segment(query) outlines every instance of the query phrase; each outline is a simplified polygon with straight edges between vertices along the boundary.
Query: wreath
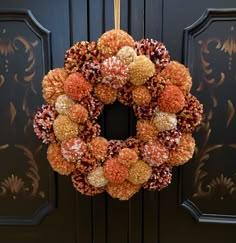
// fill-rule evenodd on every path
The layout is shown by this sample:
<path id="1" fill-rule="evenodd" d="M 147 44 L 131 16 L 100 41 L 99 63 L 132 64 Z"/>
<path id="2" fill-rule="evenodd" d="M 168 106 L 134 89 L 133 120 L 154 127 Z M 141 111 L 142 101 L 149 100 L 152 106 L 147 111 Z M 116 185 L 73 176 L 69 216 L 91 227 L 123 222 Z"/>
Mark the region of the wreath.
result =
<path id="1" fill-rule="evenodd" d="M 91 196 L 107 191 L 110 196 L 122 200 L 127 200 L 142 188 L 153 191 L 161 190 L 170 184 L 172 176 L 172 167 L 184 164 L 191 158 L 194 152 L 195 142 L 192 133 L 200 123 L 202 118 L 203 107 L 195 96 L 190 93 L 192 81 L 188 68 L 176 61 L 171 61 L 169 53 L 163 43 L 152 39 L 145 39 L 135 42 L 129 34 L 119 29 L 114 29 L 104 33 L 96 42 L 81 41 L 76 43 L 66 51 L 63 68 L 56 68 L 49 71 L 42 81 L 42 88 L 43 96 L 46 102 L 35 114 L 33 125 L 35 133 L 45 144 L 49 144 L 47 151 L 47 158 L 53 169 L 61 175 L 71 175 L 73 185 L 80 193 Z M 100 135 L 101 130 L 97 120 L 103 109 L 104 105 L 110 105 L 117 100 L 125 106 L 132 106 L 137 120 L 136 135 L 128 138 L 124 141 L 114 139 L 109 141 L 104 137 Z"/>

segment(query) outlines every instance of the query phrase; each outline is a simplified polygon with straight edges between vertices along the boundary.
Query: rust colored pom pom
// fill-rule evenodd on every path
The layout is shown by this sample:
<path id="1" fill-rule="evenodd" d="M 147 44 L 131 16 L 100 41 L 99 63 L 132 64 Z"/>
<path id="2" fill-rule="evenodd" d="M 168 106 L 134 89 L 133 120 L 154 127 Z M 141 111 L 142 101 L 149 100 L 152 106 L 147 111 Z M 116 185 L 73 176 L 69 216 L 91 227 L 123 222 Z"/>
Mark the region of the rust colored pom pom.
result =
<path id="1" fill-rule="evenodd" d="M 134 88 L 134 86 L 129 82 L 127 82 L 123 87 L 118 90 L 117 97 L 119 102 L 127 106 L 131 106 L 133 105 L 132 92 Z"/>
<path id="2" fill-rule="evenodd" d="M 50 70 L 46 76 L 44 76 L 42 83 L 42 87 L 43 97 L 47 103 L 52 104 L 50 105 L 55 104 L 57 97 L 64 93 L 64 83 L 67 77 L 68 77 L 68 73 L 62 68 L 55 68 L 57 69 Z"/>
<path id="3" fill-rule="evenodd" d="M 171 150 L 176 149 L 180 141 L 181 136 L 182 134 L 179 129 L 175 128 L 175 129 L 168 130 L 161 132 L 158 133 L 158 139 L 162 145 L 163 144 L 167 149 Z"/>
<path id="4" fill-rule="evenodd" d="M 54 135 L 53 125 L 54 121 L 58 115 L 57 111 L 56 111 L 54 106 L 48 105 L 43 105 L 37 112 L 35 115 L 34 119 L 33 124 L 34 131 L 39 139 L 41 139 L 43 143 L 47 144 L 56 142 L 55 133 Z"/>
<path id="5" fill-rule="evenodd" d="M 87 150 L 81 158 L 76 164 L 76 167 L 81 173 L 86 174 L 87 174 L 93 170 L 99 165 L 98 162 L 92 154 Z"/>
<path id="6" fill-rule="evenodd" d="M 95 60 L 93 61 L 86 61 L 83 65 L 81 69 L 81 72 L 86 79 L 87 80 L 93 85 L 97 84 L 97 83 L 101 82 L 102 78 L 101 73 L 101 66 L 99 62 Z"/>
<path id="7" fill-rule="evenodd" d="M 78 170 L 76 170 L 72 173 L 72 177 L 71 175 L 73 185 L 76 189 L 78 191 L 82 194 L 89 196 L 93 196 L 97 194 L 102 193 L 105 189 L 103 187 L 97 188 L 89 184 L 86 179 L 86 175 L 85 175 Z"/>
<path id="8" fill-rule="evenodd" d="M 190 159 L 192 158 L 194 152 L 195 146 L 195 141 L 191 134 L 185 133 L 183 133 L 181 137 L 180 141 L 176 149 L 175 150 L 171 150 L 169 156 L 168 163 L 173 166 L 177 166 L 181 165 L 185 163 Z"/>
<path id="9" fill-rule="evenodd" d="M 62 141 L 67 139 L 76 137 L 77 136 L 79 131 L 78 124 L 70 120 L 67 116 L 63 115 L 58 115 L 58 116 L 55 120 L 53 126 L 54 131 L 55 135 L 56 136 L 58 140 Z"/>
<path id="10" fill-rule="evenodd" d="M 67 95 L 63 94 L 59 96 L 58 97 L 56 101 L 55 106 L 55 107 L 58 113 L 59 113 L 63 115 L 68 115 L 69 111 L 69 108 L 70 110 L 71 106 L 73 106 L 75 102 L 70 98 Z"/>
<path id="11" fill-rule="evenodd" d="M 186 133 L 194 131 L 196 128 L 200 123 L 202 119 L 203 109 L 203 105 L 201 104 L 200 103 L 196 97 L 190 94 L 189 93 L 186 97 L 186 102 L 184 107 L 182 111 L 179 113 L 177 115 L 178 126 L 182 132 L 186 132 Z"/>
<path id="12" fill-rule="evenodd" d="M 115 102 L 117 95 L 117 90 L 106 84 L 99 84 L 94 88 L 94 92 L 98 99 L 105 104 L 111 104 Z"/>
<path id="13" fill-rule="evenodd" d="M 144 145 L 143 152 L 143 157 L 145 161 L 146 162 L 151 166 L 158 166 L 164 163 L 168 160 L 169 154 L 169 153 L 168 149 L 163 146 L 159 141 L 155 140 L 150 140 Z"/>
<path id="14" fill-rule="evenodd" d="M 96 42 L 91 42 L 83 41 L 75 43 L 68 51 L 67 49 L 64 60 L 64 68 L 70 72 L 74 72 L 81 71 L 81 67 L 83 66 L 84 62 L 89 61 L 99 60 L 99 53 L 97 49 L 97 44 Z"/>
<path id="15" fill-rule="evenodd" d="M 148 87 L 143 86 L 139 86 L 135 88 L 134 89 L 132 93 L 132 95 L 134 102 L 138 105 L 148 105 L 150 102 L 152 98 L 147 88 Z"/>
<path id="16" fill-rule="evenodd" d="M 64 84 L 64 90 L 67 96 L 68 96 L 74 100 L 79 101 L 85 97 L 89 95 L 92 90 L 92 88 L 91 84 L 87 81 L 86 80 L 81 73 L 73 73 L 69 75 Z"/>
<path id="17" fill-rule="evenodd" d="M 107 156 L 107 152 L 109 143 L 105 138 L 101 137 L 96 137 L 91 140 L 91 141 L 88 145 L 89 149 L 95 158 L 98 160 L 104 161 L 105 160 Z"/>
<path id="18" fill-rule="evenodd" d="M 164 68 L 165 68 L 170 61 L 170 56 L 164 44 L 156 40 L 150 39 L 143 39 L 135 43 L 135 48 L 137 52 L 138 55 L 146 55 L 155 65 L 157 72 L 159 72 Z"/>
<path id="19" fill-rule="evenodd" d="M 151 139 L 155 139 L 157 137 L 158 133 L 158 131 L 154 125 L 152 121 L 148 120 L 143 120 L 141 119 L 137 121 L 136 129 L 137 131 L 137 137 L 141 140 L 145 142 L 149 141 Z"/>
<path id="20" fill-rule="evenodd" d="M 126 180 L 121 184 L 113 184 L 109 183 L 106 189 L 108 194 L 112 197 L 114 198 L 118 198 L 120 200 L 129 200 L 134 194 L 138 192 L 141 186 L 139 185 L 135 185 Z"/>
<path id="21" fill-rule="evenodd" d="M 68 162 L 62 155 L 61 152 L 61 148 L 59 144 L 53 143 L 55 144 L 50 144 L 47 150 L 47 158 L 50 164 L 54 171 L 55 171 L 62 175 L 68 175 L 74 171 L 75 169 L 75 164 L 73 163 Z"/>
<path id="22" fill-rule="evenodd" d="M 119 140 L 114 139 L 110 140 L 109 139 L 108 152 L 107 150 L 108 158 L 112 158 L 116 157 L 119 153 L 121 149 L 125 147 L 125 142 L 123 140 Z"/>
<path id="23" fill-rule="evenodd" d="M 189 72 L 189 69 L 182 64 L 181 64 L 176 61 L 172 61 L 165 67 L 160 74 L 160 76 L 166 79 L 170 80 L 171 83 L 179 87 L 180 89 L 185 95 L 189 93 L 192 85 L 192 79 Z"/>
<path id="24" fill-rule="evenodd" d="M 128 71 L 127 65 L 126 65 L 116 57 L 114 56 L 113 56 L 109 58 L 104 60 L 102 64 L 101 69 L 102 76 L 103 78 L 102 83 L 110 85 L 112 88 L 116 89 L 120 88 L 127 83 Z"/>
<path id="25" fill-rule="evenodd" d="M 83 105 L 78 104 L 74 104 L 74 106 L 73 104 L 69 110 L 69 114 L 68 115 L 70 119 L 74 122 L 79 123 L 85 123 L 87 121 L 88 117 L 88 113 L 87 109 L 82 106 Z"/>
<path id="26" fill-rule="evenodd" d="M 123 183 L 128 176 L 128 170 L 125 166 L 120 163 L 119 162 L 117 159 L 113 158 L 114 159 L 109 159 L 105 161 L 104 166 L 104 174 L 106 178 L 107 178 L 110 183 L 119 184 Z"/>
<path id="27" fill-rule="evenodd" d="M 96 168 L 89 173 L 87 177 L 87 180 L 89 184 L 97 188 L 105 187 L 109 181 L 105 178 L 104 173 L 103 167 L 100 166 Z"/>
<path id="28" fill-rule="evenodd" d="M 177 119 L 175 113 L 170 113 L 168 112 L 156 111 L 153 119 L 153 123 L 159 132 L 160 132 L 176 128 L 177 124 Z"/>
<path id="29" fill-rule="evenodd" d="M 118 155 L 118 161 L 122 164 L 129 168 L 131 166 L 135 163 L 137 162 L 138 158 L 138 157 L 137 153 L 133 150 L 129 148 L 125 148 L 121 149 Z"/>
<path id="30" fill-rule="evenodd" d="M 97 119 L 98 117 L 101 113 L 103 109 L 104 105 L 100 100 L 90 95 L 86 97 L 79 103 L 83 106 L 88 110 L 89 114 L 89 118 L 92 119 Z"/>
<path id="31" fill-rule="evenodd" d="M 185 100 L 184 96 L 182 92 L 177 86 L 173 85 L 168 85 L 163 91 L 160 95 L 159 99 L 158 100 L 158 105 L 161 111 L 173 113 L 176 113 L 182 110 L 185 104 Z"/>
<path id="32" fill-rule="evenodd" d="M 138 55 L 134 62 L 133 62 L 128 65 L 129 73 L 129 78 L 131 83 L 138 86 L 139 85 L 143 85 L 148 79 L 154 75 L 155 71 L 155 67 L 153 63 L 147 57 L 143 55 L 139 56 Z"/>
<path id="33" fill-rule="evenodd" d="M 152 191 L 159 191 L 166 187 L 171 183 L 172 177 L 172 167 L 166 163 L 163 164 L 157 167 L 152 167 L 152 174 L 148 181 L 145 184 L 144 182 L 143 188 Z"/>
<path id="34" fill-rule="evenodd" d="M 137 185 L 138 184 L 144 184 L 142 183 L 147 182 L 150 177 L 152 173 L 152 169 L 148 164 L 141 160 L 139 160 L 129 168 L 129 173 L 128 180 L 132 183 Z"/>
<path id="35" fill-rule="evenodd" d="M 134 61 L 137 56 L 136 52 L 135 51 L 132 47 L 128 46 L 125 46 L 123 47 L 118 51 L 117 56 L 124 64 L 128 65 L 132 62 Z"/>
<path id="36" fill-rule="evenodd" d="M 80 136 L 86 143 L 91 141 L 94 138 L 100 135 L 101 129 L 100 125 L 93 120 L 92 121 L 88 120 L 84 123 L 84 124 L 82 128 L 81 127 L 81 132 Z"/>
<path id="37" fill-rule="evenodd" d="M 84 154 L 87 150 L 87 146 L 85 142 L 82 139 L 78 138 L 72 138 L 70 139 L 64 140 L 61 145 L 61 152 L 63 156 L 66 160 L 70 162 L 74 162 L 74 163 L 81 159 Z"/>
<path id="38" fill-rule="evenodd" d="M 127 46 L 134 47 L 135 42 L 134 42 L 133 38 L 129 34 L 122 30 L 113 29 L 104 33 L 98 40 L 97 45 L 97 47 L 101 54 L 106 58 L 116 55 L 116 54 L 122 47 Z"/>
<path id="39" fill-rule="evenodd" d="M 137 118 L 142 119 L 150 119 L 154 116 L 156 108 L 157 108 L 157 102 L 153 101 L 151 101 L 148 105 L 144 105 L 140 106 L 136 105 L 133 106 L 134 112 Z"/>

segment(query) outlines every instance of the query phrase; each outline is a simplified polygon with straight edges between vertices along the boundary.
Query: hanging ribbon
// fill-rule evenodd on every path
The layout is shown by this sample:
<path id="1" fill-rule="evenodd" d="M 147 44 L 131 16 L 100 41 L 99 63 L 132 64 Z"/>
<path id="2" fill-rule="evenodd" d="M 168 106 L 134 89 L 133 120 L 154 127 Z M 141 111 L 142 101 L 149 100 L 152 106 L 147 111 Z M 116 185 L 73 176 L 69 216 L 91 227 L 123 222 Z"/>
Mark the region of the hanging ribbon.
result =
<path id="1" fill-rule="evenodd" d="M 115 29 L 120 29 L 120 0 L 114 0 L 114 15 Z"/>

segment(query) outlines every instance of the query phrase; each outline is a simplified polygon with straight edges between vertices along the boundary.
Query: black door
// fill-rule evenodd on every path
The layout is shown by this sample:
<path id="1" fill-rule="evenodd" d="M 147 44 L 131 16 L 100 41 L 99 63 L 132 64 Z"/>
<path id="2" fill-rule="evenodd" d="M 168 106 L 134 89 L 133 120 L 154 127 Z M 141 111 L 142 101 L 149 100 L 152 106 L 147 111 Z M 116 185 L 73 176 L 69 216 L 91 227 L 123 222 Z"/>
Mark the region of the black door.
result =
<path id="1" fill-rule="evenodd" d="M 43 102 L 41 90 L 41 78 L 51 69 L 63 66 L 64 53 L 74 42 L 83 40 L 96 41 L 103 32 L 113 28 L 113 0 L 45 0 L 5 1 L 1 0 L 0 5 L 0 223 L 0 242 L 9 243 L 57 242 L 100 243 L 164 243 L 181 242 L 232 243 L 236 242 L 235 230 L 236 218 L 235 196 L 236 192 L 236 160 L 235 111 L 236 99 L 234 93 L 236 86 L 236 2 L 216 0 L 195 1 L 179 0 L 121 0 L 121 28 L 127 31 L 137 40 L 147 37 L 163 41 L 171 55 L 172 59 L 185 63 L 189 68 L 193 78 L 192 93 L 198 97 L 204 105 L 204 120 L 195 135 L 197 148 L 193 159 L 181 168 L 175 168 L 171 185 L 159 193 L 141 191 L 126 203 L 113 199 L 104 193 L 92 198 L 81 195 L 74 190 L 70 178 L 53 173 L 46 159 L 46 147 L 41 144 L 33 133 L 32 120 L 36 110 Z M 135 121 L 132 111 L 116 103 L 105 108 L 102 116 L 103 124 L 103 134 L 109 139 L 113 138 L 126 139 L 135 132 Z"/>

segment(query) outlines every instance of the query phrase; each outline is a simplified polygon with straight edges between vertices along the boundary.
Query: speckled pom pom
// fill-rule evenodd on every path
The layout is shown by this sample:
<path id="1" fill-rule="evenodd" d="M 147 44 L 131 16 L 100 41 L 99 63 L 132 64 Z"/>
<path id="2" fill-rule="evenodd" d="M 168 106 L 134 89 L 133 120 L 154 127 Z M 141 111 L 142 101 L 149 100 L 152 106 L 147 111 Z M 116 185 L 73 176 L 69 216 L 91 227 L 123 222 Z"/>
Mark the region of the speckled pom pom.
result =
<path id="1" fill-rule="evenodd" d="M 117 160 L 119 159 L 114 158 L 113 159 L 109 159 L 105 161 L 103 168 L 104 168 L 104 174 L 106 178 L 110 183 L 119 184 L 123 182 L 128 176 L 128 169 Z"/>
<path id="2" fill-rule="evenodd" d="M 168 163 L 173 166 L 177 166 L 181 165 L 185 163 L 192 158 L 194 152 L 195 146 L 195 141 L 191 134 L 189 133 L 183 133 L 180 140 L 179 144 L 175 150 L 170 150 L 169 159 L 168 158 Z"/>
<path id="3" fill-rule="evenodd" d="M 177 124 L 177 119 L 175 113 L 171 113 L 167 112 L 157 111 L 154 116 L 153 119 L 153 123 L 158 131 L 160 131 L 160 132 L 176 128 Z"/>
<path id="4" fill-rule="evenodd" d="M 54 133 L 53 126 L 54 121 L 58 115 L 57 111 L 56 111 L 54 106 L 50 105 L 43 105 L 36 113 L 34 118 L 33 125 L 34 131 L 39 139 L 41 139 L 43 143 L 47 144 L 56 142 L 56 138 Z"/>
<path id="5" fill-rule="evenodd" d="M 134 47 L 135 42 L 134 42 L 133 38 L 129 34 L 122 30 L 114 29 L 104 33 L 98 40 L 97 45 L 98 49 L 104 58 L 107 58 L 116 55 L 117 53 L 122 47 L 127 46 Z"/>
<path id="6" fill-rule="evenodd" d="M 128 46 L 125 46 L 123 47 L 118 51 L 117 56 L 124 64 L 128 65 L 132 62 L 134 61 L 137 56 L 136 52 L 135 51 L 132 47 Z"/>
<path id="7" fill-rule="evenodd" d="M 54 122 L 53 127 L 56 138 L 61 141 L 71 138 L 73 138 L 77 136 L 79 132 L 78 124 L 70 120 L 69 117 L 68 117 L 64 115 L 58 115 Z"/>
<path id="8" fill-rule="evenodd" d="M 141 186 L 139 185 L 135 185 L 126 180 L 121 184 L 113 184 L 109 183 L 106 189 L 107 193 L 112 197 L 114 198 L 118 198 L 120 200 L 129 200 L 134 194 L 138 192 Z"/>
<path id="9" fill-rule="evenodd" d="M 153 101 L 151 101 L 148 105 L 144 105 L 140 106 L 136 105 L 133 106 L 134 112 L 137 118 L 142 119 L 150 119 L 154 116 L 156 108 L 157 108 L 157 102 Z"/>
<path id="10" fill-rule="evenodd" d="M 107 185 L 108 181 L 105 177 L 104 174 L 103 167 L 100 166 L 96 168 L 89 173 L 87 177 L 87 180 L 89 184 L 97 188 L 105 187 Z"/>
<path id="11" fill-rule="evenodd" d="M 102 193 L 105 189 L 102 187 L 97 188 L 89 184 L 86 180 L 86 175 L 85 175 L 78 170 L 76 170 L 72 173 L 72 177 L 71 175 L 73 186 L 76 188 L 77 192 L 78 190 L 81 194 L 89 196 L 93 196 L 97 194 Z"/>
<path id="12" fill-rule="evenodd" d="M 101 70 L 102 76 L 103 78 L 102 83 L 110 85 L 112 88 L 116 89 L 120 88 L 124 85 L 126 84 L 128 75 L 128 69 L 127 65 L 126 65 L 115 56 L 113 56 L 109 58 L 104 60 L 101 66 Z"/>
<path id="13" fill-rule="evenodd" d="M 87 81 L 86 80 L 81 73 L 73 73 L 69 75 L 64 84 L 64 90 L 67 96 L 68 96 L 74 100 L 79 101 L 85 97 L 89 95 L 92 90 L 92 88 L 91 84 Z"/>
<path id="14" fill-rule="evenodd" d="M 124 148 L 122 149 L 121 149 L 119 153 L 117 158 L 119 162 L 129 168 L 131 166 L 135 163 L 137 162 L 138 158 L 138 156 L 136 152 L 135 151 L 135 150 L 128 148 Z"/>
<path id="15" fill-rule="evenodd" d="M 167 85 L 160 95 L 158 101 L 158 106 L 160 110 L 165 112 L 176 113 L 182 110 L 185 104 L 185 100 L 184 96 L 182 92 L 177 86 L 173 85 Z"/>
<path id="16" fill-rule="evenodd" d="M 86 143 L 91 141 L 94 138 L 100 135 L 101 129 L 100 125 L 93 120 L 92 121 L 88 120 L 83 124 L 83 128 L 82 126 L 80 136 Z"/>
<path id="17" fill-rule="evenodd" d="M 112 158 L 117 157 L 117 156 L 122 148 L 125 148 L 125 142 L 123 140 L 119 140 L 114 139 L 110 140 L 109 141 L 108 148 L 107 155 L 108 153 L 108 158 Z"/>
<path id="18" fill-rule="evenodd" d="M 146 55 L 155 65 L 157 72 L 159 72 L 164 68 L 165 68 L 170 61 L 170 57 L 168 52 L 164 44 L 156 40 L 150 39 L 143 39 L 135 43 L 135 48 L 137 52 L 138 55 Z"/>
<path id="19" fill-rule="evenodd" d="M 132 106 L 134 102 L 133 103 L 132 92 L 134 88 L 134 86 L 129 82 L 127 82 L 122 88 L 118 89 L 117 97 L 118 101 L 124 105 L 128 106 Z"/>
<path id="20" fill-rule="evenodd" d="M 141 140 L 145 142 L 149 141 L 151 139 L 155 139 L 157 137 L 158 133 L 158 131 L 154 125 L 152 121 L 148 120 L 145 120 L 141 119 L 137 121 L 136 127 L 137 133 L 137 137 Z"/>
<path id="21" fill-rule="evenodd" d="M 91 42 L 83 41 L 75 43 L 68 51 L 67 49 L 64 60 L 64 68 L 70 72 L 74 72 L 81 71 L 81 67 L 83 66 L 84 62 L 89 61 L 99 60 L 99 52 L 97 49 L 97 44 L 96 42 Z"/>
<path id="22" fill-rule="evenodd" d="M 176 149 L 180 141 L 181 136 L 182 134 L 179 129 L 175 128 L 174 129 L 168 130 L 161 132 L 158 133 L 158 139 L 162 145 L 163 144 L 167 149 L 171 150 Z"/>
<path id="23" fill-rule="evenodd" d="M 189 72 L 189 69 L 182 64 L 181 64 L 176 61 L 172 61 L 165 67 L 160 74 L 160 76 L 167 80 L 167 79 L 170 80 L 171 83 L 179 87 L 180 89 L 185 95 L 189 93 L 192 86 L 192 79 Z"/>
<path id="24" fill-rule="evenodd" d="M 142 146 L 143 142 L 141 141 L 136 137 L 130 136 L 132 137 L 127 138 L 125 141 L 125 145 L 126 147 L 131 149 L 135 151 L 139 157 L 140 153 L 140 146 Z"/>
<path id="25" fill-rule="evenodd" d="M 143 86 L 139 86 L 135 88 L 134 89 L 132 93 L 132 97 L 134 102 L 138 105 L 148 105 L 150 102 L 152 98 L 147 88 L 148 87 Z"/>
<path id="26" fill-rule="evenodd" d="M 56 100 L 55 107 L 58 113 L 62 114 L 63 115 L 68 115 L 69 111 L 71 107 L 72 106 L 73 106 L 75 102 L 70 98 L 67 95 L 63 94 L 59 96 L 58 97 Z"/>
<path id="27" fill-rule="evenodd" d="M 129 73 L 129 78 L 131 83 L 138 86 L 139 85 L 143 85 L 148 79 L 154 75 L 155 71 L 155 66 L 146 56 L 142 55 L 141 56 L 137 56 L 137 58 L 133 62 L 128 65 Z"/>
<path id="28" fill-rule="evenodd" d="M 42 81 L 42 87 L 43 97 L 47 103 L 51 104 L 55 104 L 57 97 L 64 93 L 64 83 L 67 77 L 68 77 L 68 73 L 62 68 L 55 68 L 57 69 L 50 70 L 47 75 L 45 75 Z"/>
<path id="29" fill-rule="evenodd" d="M 58 144 L 54 143 L 49 145 L 47 151 L 47 158 L 54 171 L 55 171 L 62 175 L 68 175 L 72 173 L 75 169 L 75 164 L 73 163 L 68 162 L 62 155 L 61 152 L 61 146 Z"/>
<path id="30" fill-rule="evenodd" d="M 178 127 L 179 127 L 181 131 L 186 133 L 194 131 L 199 124 L 201 123 L 203 112 L 203 105 L 201 104 L 200 103 L 196 97 L 190 94 L 189 94 L 185 97 L 186 99 L 185 106 L 181 112 L 177 114 Z"/>
<path id="31" fill-rule="evenodd" d="M 77 104 L 75 104 L 70 107 L 68 115 L 70 119 L 74 122 L 79 123 L 85 123 L 87 121 L 88 117 L 88 113 L 87 109 L 82 106 L 83 105 Z"/>
<path id="32" fill-rule="evenodd" d="M 88 81 L 93 85 L 94 85 L 101 82 L 102 78 L 101 73 L 101 65 L 98 61 L 94 60 L 95 61 L 86 61 L 83 65 L 81 69 L 81 72 L 86 79 Z"/>
<path id="33" fill-rule="evenodd" d="M 106 84 L 99 84 L 94 88 L 94 92 L 98 99 L 105 104 L 111 104 L 115 102 L 117 95 L 117 90 Z"/>
<path id="34" fill-rule="evenodd" d="M 168 149 L 163 146 L 158 140 L 150 140 L 144 145 L 143 152 L 143 157 L 145 161 L 146 162 L 151 166 L 158 166 L 164 163 L 168 160 L 169 154 L 169 153 Z"/>
<path id="35" fill-rule="evenodd" d="M 87 150 L 87 146 L 85 142 L 82 139 L 78 138 L 72 138 L 70 139 L 64 140 L 61 145 L 61 152 L 63 156 L 66 160 L 70 162 L 74 162 L 74 163 L 81 159 L 84 154 Z"/>
<path id="36" fill-rule="evenodd" d="M 147 182 L 143 184 L 143 188 L 152 191 L 159 191 L 166 187 L 171 183 L 172 177 L 172 167 L 166 163 L 163 164 L 157 167 L 152 167 L 152 174 L 148 181 Z"/>
<path id="37" fill-rule="evenodd" d="M 107 152 L 109 143 L 105 138 L 101 137 L 96 137 L 91 140 L 91 141 L 88 145 L 89 150 L 90 150 L 94 157 L 98 160 L 104 161 L 105 160 L 107 156 Z"/>
<path id="38" fill-rule="evenodd" d="M 148 164 L 141 160 L 139 160 L 129 168 L 129 173 L 128 180 L 132 183 L 137 185 L 138 184 L 144 184 L 142 183 L 147 182 L 150 177 L 152 173 L 152 169 Z"/>
<path id="39" fill-rule="evenodd" d="M 78 169 L 81 173 L 86 174 L 86 175 L 99 166 L 99 164 L 97 160 L 95 158 L 90 152 L 90 151 L 87 150 L 81 158 L 76 164 L 77 171 Z"/>

